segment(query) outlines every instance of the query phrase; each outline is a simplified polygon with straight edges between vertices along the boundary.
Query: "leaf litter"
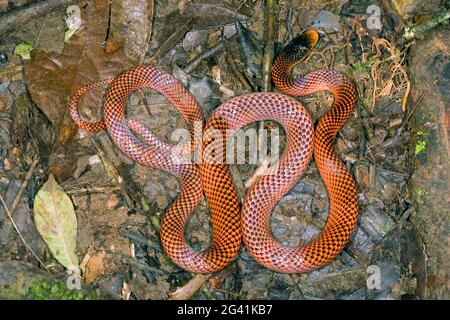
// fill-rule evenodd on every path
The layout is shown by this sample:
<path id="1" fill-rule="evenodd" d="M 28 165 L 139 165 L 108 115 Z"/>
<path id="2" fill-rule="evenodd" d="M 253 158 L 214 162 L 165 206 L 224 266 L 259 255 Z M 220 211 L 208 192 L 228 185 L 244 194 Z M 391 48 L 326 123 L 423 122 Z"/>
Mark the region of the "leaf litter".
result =
<path id="1" fill-rule="evenodd" d="M 296 75 L 323 68 L 333 68 L 346 73 L 357 82 L 360 100 L 354 116 L 339 134 L 336 144 L 338 154 L 354 172 L 359 188 L 361 219 L 348 247 L 328 266 L 307 274 L 281 275 L 260 267 L 244 250 L 236 262 L 222 272 L 208 279 L 199 279 L 179 269 L 166 257 L 161 247 L 155 226 L 179 192 L 177 180 L 169 174 L 132 163 L 111 146 L 105 133 L 87 136 L 73 125 L 67 112 L 68 98 L 79 86 L 113 76 L 130 67 L 144 62 L 157 63 L 183 78 L 187 86 L 197 92 L 208 92 L 200 100 L 203 109 L 209 112 L 229 97 L 225 92 L 238 94 L 260 89 L 261 46 L 264 30 L 261 3 L 229 0 L 223 5 L 212 2 L 166 1 L 160 2 L 146 1 L 78 2 L 82 24 L 68 24 L 68 30 L 57 28 L 54 35 L 44 36 L 52 24 L 42 23 L 40 36 L 26 28 L 22 30 L 33 47 L 29 60 L 23 64 L 28 97 L 50 122 L 56 133 L 57 143 L 38 148 L 22 134 L 20 149 L 50 156 L 50 163 L 45 162 L 33 173 L 40 188 L 37 195 L 30 194 L 39 226 L 46 225 L 37 211 L 42 210 L 42 192 L 48 188 L 72 204 L 71 227 L 58 225 L 58 218 L 52 220 L 59 229 L 68 229 L 67 236 L 75 239 L 69 250 L 62 250 L 55 237 L 43 236 L 53 257 L 65 266 L 90 252 L 85 262 L 85 282 L 100 287 L 108 297 L 119 299 L 159 299 L 185 291 L 195 299 L 356 299 L 396 299 L 417 295 L 416 289 L 423 292 L 425 278 L 423 272 L 401 271 L 418 252 L 402 253 L 402 244 L 411 239 L 420 247 L 420 238 L 410 225 L 400 229 L 399 224 L 412 207 L 407 188 L 409 172 L 409 132 L 404 129 L 404 111 L 411 111 L 405 101 L 408 79 L 402 71 L 407 71 L 405 44 L 398 43 L 393 35 L 395 27 L 386 23 L 383 31 L 367 30 L 365 26 L 364 5 L 357 1 L 313 1 L 307 5 L 302 1 L 280 1 L 277 46 L 281 45 L 291 34 L 298 34 L 305 25 L 321 26 L 331 32 L 307 60 L 295 70 Z M 326 219 L 328 210 L 327 194 L 315 166 L 311 164 L 301 181 L 274 209 L 271 221 L 274 236 L 284 243 L 297 244 L 307 243 L 319 233 Z M 142 121 L 164 140 L 169 141 L 172 130 L 186 126 L 181 117 L 167 101 L 151 90 L 143 90 L 129 98 L 128 115 Z M 190 221 L 187 232 L 188 241 L 196 249 L 207 248 L 211 238 L 207 205 L 204 201 Z M 91 93 L 80 101 L 79 109 L 86 120 L 101 118 L 101 103 L 105 88 Z M 324 93 L 300 99 L 316 121 L 327 110 L 330 100 Z M 369 263 L 380 266 L 388 276 L 377 292 L 366 289 L 367 267 Z M 25 94 L 23 88 L 9 84 L 0 100 L 8 111 L 15 98 Z M 250 182 L 254 166 L 240 165 L 233 169 L 235 178 L 245 191 L 245 182 Z M 23 62 L 10 57 L 5 75 L 10 83 L 21 81 L 20 77 L 13 80 L 10 75 Z M 111 180 L 108 160 L 116 169 L 126 164 Z M 9 176 L 25 169 L 12 162 Z M 125 176 L 134 183 L 125 188 L 119 184 Z M 98 159 L 106 156 L 108 161 L 90 161 L 91 157 Z M 420 257 L 413 262 L 423 270 Z M 64 42 L 64 31 L 73 35 Z M 0 212 L 0 228 L 4 223 Z M 53 179 L 49 172 L 58 172 Z M 59 17 L 67 13 L 64 7 Z M 4 143 L 1 150 L 9 150 Z M 127 196 L 135 192 L 139 197 Z"/>

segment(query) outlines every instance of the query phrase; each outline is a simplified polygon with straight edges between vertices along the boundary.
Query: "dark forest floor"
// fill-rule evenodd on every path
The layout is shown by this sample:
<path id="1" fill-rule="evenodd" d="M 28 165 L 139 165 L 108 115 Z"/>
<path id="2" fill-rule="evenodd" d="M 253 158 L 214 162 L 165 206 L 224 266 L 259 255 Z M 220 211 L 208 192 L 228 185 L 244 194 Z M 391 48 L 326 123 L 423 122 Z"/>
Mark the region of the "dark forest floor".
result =
<path id="1" fill-rule="evenodd" d="M 268 84 L 261 78 L 263 46 L 266 29 L 264 1 L 140 1 L 129 0 L 121 2 L 75 1 L 82 20 L 81 26 L 69 19 L 73 35 L 67 29 L 66 5 L 0 36 L 0 125 L 0 192 L 23 238 L 18 235 L 4 207 L 0 205 L 0 297 L 39 297 L 36 287 L 4 288 L 21 277 L 13 272 L 20 269 L 26 279 L 66 279 L 67 275 L 37 231 L 33 213 L 35 195 L 51 173 L 74 205 L 76 216 L 76 257 L 81 266 L 84 288 L 108 299 L 166 299 L 180 287 L 193 285 L 189 281 L 193 276 L 173 264 L 163 252 L 158 235 L 158 222 L 179 192 L 178 180 L 168 173 L 136 164 L 117 150 L 106 132 L 90 134 L 77 129 L 67 112 L 69 96 L 82 85 L 108 78 L 141 63 L 159 65 L 182 81 L 199 101 L 206 116 L 216 107 L 232 97 L 262 89 Z M 276 12 L 275 50 L 306 28 L 314 26 L 327 34 L 306 60 L 297 66 L 294 73 L 298 76 L 319 69 L 335 69 L 348 75 L 358 87 L 357 109 L 336 138 L 337 153 L 354 175 L 358 188 L 360 214 L 357 227 L 344 251 L 327 266 L 308 273 L 290 275 L 273 272 L 262 267 L 243 248 L 237 260 L 222 271 L 209 277 L 195 277 L 201 286 L 192 299 L 401 299 L 449 298 L 449 287 L 448 124 L 450 69 L 449 26 L 445 24 L 410 39 L 403 37 L 405 27 L 420 24 L 449 9 L 447 1 L 364 1 L 280 0 Z M 313 161 L 301 180 L 274 208 L 271 220 L 272 234 L 281 242 L 294 246 L 306 244 L 320 234 L 328 215 L 328 195 Z M 141 90 L 128 98 L 128 116 L 140 120 L 167 143 L 175 129 L 187 127 L 183 118 L 163 97 L 151 90 Z M 189 223 L 186 233 L 190 244 L 197 249 L 206 249 L 210 241 L 209 209 L 205 200 Z M 326 92 L 298 99 L 306 107 L 315 123 L 328 109 L 332 98 Z M 85 119 L 98 119 L 105 87 L 85 95 L 78 107 Z M 245 185 L 255 170 L 255 165 L 233 165 L 233 178 L 242 197 L 246 191 Z M 10 12 L 27 1 L 0 1 L 0 15 Z M 40 258 L 48 271 L 37 261 L 31 250 Z M 265 127 L 277 127 L 276 123 L 266 122 Z M 367 12 L 370 5 L 376 6 L 372 14 Z M 381 280 L 372 281 L 378 272 Z"/>

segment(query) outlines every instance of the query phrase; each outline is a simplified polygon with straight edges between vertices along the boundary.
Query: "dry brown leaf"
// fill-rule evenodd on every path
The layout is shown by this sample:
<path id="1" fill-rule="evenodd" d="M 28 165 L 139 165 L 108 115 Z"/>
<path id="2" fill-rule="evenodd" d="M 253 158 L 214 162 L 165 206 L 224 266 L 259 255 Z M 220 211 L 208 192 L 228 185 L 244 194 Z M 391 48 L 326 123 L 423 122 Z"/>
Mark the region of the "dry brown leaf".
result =
<path id="1" fill-rule="evenodd" d="M 156 35 L 156 39 L 159 45 L 165 42 L 174 32 L 178 28 L 180 28 L 190 20 L 195 19 L 195 23 L 191 27 L 192 30 L 202 30 L 230 24 L 234 24 L 236 20 L 248 20 L 247 16 L 239 13 L 233 8 L 229 8 L 223 3 L 218 4 L 216 1 L 204 1 L 200 3 L 190 3 L 184 6 L 183 10 L 176 10 L 163 18 L 164 24 L 161 29 Z"/>
<path id="2" fill-rule="evenodd" d="M 100 275 L 102 275 L 105 270 L 104 260 L 106 256 L 107 255 L 105 251 L 101 251 L 96 253 L 90 258 L 85 267 L 85 271 L 84 278 L 86 284 L 90 284 L 94 282 Z"/>
<path id="3" fill-rule="evenodd" d="M 394 84 L 394 83 L 392 79 L 388 81 L 382 90 L 380 94 L 380 96 L 384 97 L 385 96 L 390 96 L 391 92 L 392 92 L 392 88 Z"/>
<path id="4" fill-rule="evenodd" d="M 25 74 L 31 96 L 33 100 L 49 119 L 55 127 L 58 134 L 58 155 L 53 156 L 50 165 L 50 170 L 58 177 L 66 174 L 75 168 L 75 157 L 71 153 L 74 147 L 64 147 L 75 138 L 78 129 L 68 114 L 68 102 L 70 97 L 80 86 L 114 76 L 133 66 L 141 64 L 146 53 L 150 35 L 153 10 L 151 1 L 125 0 L 127 1 L 87 1 L 79 4 L 84 27 L 75 33 L 65 45 L 62 54 L 38 52 L 25 66 Z M 101 112 L 101 104 L 105 89 L 101 88 L 84 95 L 79 104 L 79 110 L 82 117 L 89 121 L 97 120 Z M 57 164 L 63 160 L 63 165 Z"/>

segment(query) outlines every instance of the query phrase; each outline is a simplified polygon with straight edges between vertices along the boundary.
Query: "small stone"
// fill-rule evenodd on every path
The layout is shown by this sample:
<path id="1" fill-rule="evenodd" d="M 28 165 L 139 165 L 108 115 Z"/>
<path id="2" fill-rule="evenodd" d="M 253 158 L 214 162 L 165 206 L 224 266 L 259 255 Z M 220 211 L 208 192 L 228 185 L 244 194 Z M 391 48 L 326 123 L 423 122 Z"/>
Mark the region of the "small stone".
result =
<path id="1" fill-rule="evenodd" d="M 236 34 L 237 30 L 236 31 L 236 26 L 233 24 L 229 24 L 231 25 L 226 25 L 223 30 L 223 34 L 225 38 L 229 38 Z"/>
<path id="2" fill-rule="evenodd" d="M 321 10 L 316 16 L 311 19 L 306 24 L 310 26 L 311 28 L 323 30 L 325 31 L 336 32 L 340 31 L 339 18 L 340 20 L 339 16 L 336 15 L 331 12 L 323 10 Z"/>
<path id="3" fill-rule="evenodd" d="M 0 64 L 6 64 L 8 61 L 8 55 L 7 57 L 6 53 L 2 52 L 0 52 Z"/>
<path id="4" fill-rule="evenodd" d="M 183 41 L 183 48 L 186 52 L 207 41 L 208 35 L 208 30 L 195 30 L 197 31 L 192 31 L 187 33 Z"/>
<path id="5" fill-rule="evenodd" d="M 13 169 L 14 166 L 12 161 L 8 158 L 5 158 L 4 161 L 4 167 L 5 171 L 9 171 Z"/>

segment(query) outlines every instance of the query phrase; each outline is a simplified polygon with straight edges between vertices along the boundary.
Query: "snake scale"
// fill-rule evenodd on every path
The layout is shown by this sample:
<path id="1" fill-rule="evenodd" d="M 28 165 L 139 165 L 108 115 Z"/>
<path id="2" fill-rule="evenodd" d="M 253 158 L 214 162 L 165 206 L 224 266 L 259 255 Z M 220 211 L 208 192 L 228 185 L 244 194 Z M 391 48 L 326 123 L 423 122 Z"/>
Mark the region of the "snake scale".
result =
<path id="1" fill-rule="evenodd" d="M 272 74 L 273 83 L 282 93 L 252 93 L 232 98 L 216 108 L 204 127 L 204 133 L 213 129 L 222 133 L 223 140 L 206 136 L 203 140 L 203 161 L 198 164 L 177 161 L 178 147 L 162 142 L 147 128 L 139 122 L 125 117 L 125 101 L 131 93 L 140 88 L 150 88 L 156 90 L 167 98 L 183 116 L 194 135 L 194 122 L 204 120 L 200 107 L 193 95 L 175 78 L 158 67 L 140 66 L 127 70 L 119 76 L 84 86 L 74 93 L 70 101 L 70 113 L 76 124 L 87 131 L 97 131 L 107 129 L 113 141 L 123 153 L 143 165 L 167 171 L 178 177 L 180 182 L 180 193 L 163 218 L 160 231 L 161 242 L 168 256 L 179 266 L 189 271 L 201 273 L 215 272 L 223 268 L 235 259 L 243 241 L 246 248 L 256 261 L 268 268 L 280 272 L 292 273 L 309 271 L 320 267 L 332 260 L 346 245 L 355 227 L 359 211 L 356 185 L 350 172 L 334 152 L 334 142 L 337 134 L 353 112 L 356 101 L 356 91 L 352 82 L 339 72 L 331 70 L 318 70 L 294 80 L 290 75 L 293 66 L 305 56 L 317 43 L 320 35 L 314 30 L 308 30 L 295 39 L 282 50 L 273 63 Z M 329 214 L 325 227 L 317 238 L 305 246 L 296 248 L 284 246 L 273 238 L 270 227 L 270 215 L 274 206 L 296 184 L 311 160 L 313 153 L 317 167 L 327 189 L 329 197 Z M 249 190 L 242 205 L 238 199 L 228 167 L 224 159 L 226 142 L 233 137 L 233 133 L 251 123 L 263 120 L 274 120 L 282 126 L 285 132 L 286 146 L 274 173 L 259 177 Z M 209 203 L 212 229 L 212 244 L 208 250 L 199 253 L 191 249 L 185 238 L 185 228 L 190 217 L 204 195 Z M 77 109 L 78 99 L 90 89 L 106 84 L 110 85 L 105 97 L 103 107 L 104 119 L 94 123 L 86 122 L 80 118 Z M 319 121 L 315 129 L 308 113 L 300 103 L 289 96 L 306 96 L 325 89 L 333 94 L 334 100 L 330 110 Z M 211 154 L 205 150 L 215 150 Z"/>

